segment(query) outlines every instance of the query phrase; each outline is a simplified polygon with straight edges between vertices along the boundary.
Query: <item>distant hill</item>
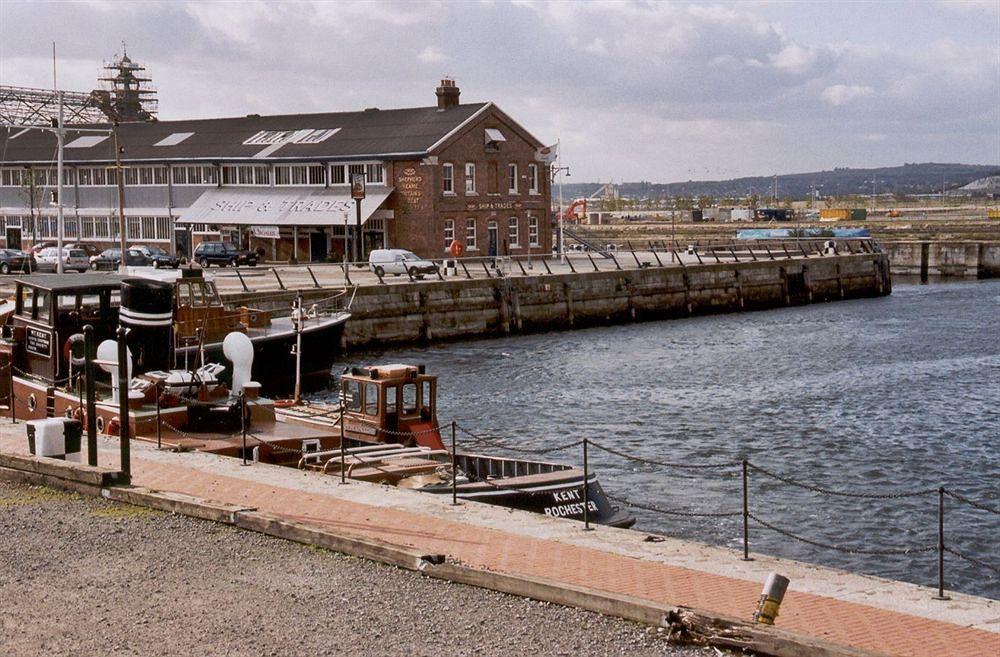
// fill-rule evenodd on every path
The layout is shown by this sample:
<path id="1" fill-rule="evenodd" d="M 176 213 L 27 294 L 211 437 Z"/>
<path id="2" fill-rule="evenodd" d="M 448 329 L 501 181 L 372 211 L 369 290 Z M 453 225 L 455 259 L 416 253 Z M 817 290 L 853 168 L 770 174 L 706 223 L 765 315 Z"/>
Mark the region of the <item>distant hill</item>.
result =
<path id="1" fill-rule="evenodd" d="M 806 199 L 814 187 L 819 196 L 871 195 L 874 181 L 877 194 L 927 194 L 956 189 L 982 177 L 1000 174 L 1000 165 L 974 165 L 943 163 L 907 164 L 901 166 L 866 169 L 838 168 L 827 171 L 777 175 L 777 198 Z M 746 197 L 755 194 L 762 200 L 771 199 L 774 190 L 775 176 L 763 177 L 749 177 L 718 181 L 693 181 L 668 183 L 628 182 L 617 185 L 621 197 L 636 199 L 649 198 L 712 196 L 717 199 Z M 601 187 L 601 183 L 574 183 L 563 184 L 563 196 L 568 199 L 591 196 Z"/>

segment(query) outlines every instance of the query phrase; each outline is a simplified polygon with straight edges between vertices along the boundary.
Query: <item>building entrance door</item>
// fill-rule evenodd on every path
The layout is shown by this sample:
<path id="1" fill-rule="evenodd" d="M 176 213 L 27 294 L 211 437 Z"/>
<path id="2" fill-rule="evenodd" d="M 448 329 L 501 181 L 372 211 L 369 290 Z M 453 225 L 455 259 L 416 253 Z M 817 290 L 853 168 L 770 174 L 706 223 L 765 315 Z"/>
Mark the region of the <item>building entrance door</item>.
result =
<path id="1" fill-rule="evenodd" d="M 496 220 L 491 220 L 488 224 L 488 257 L 496 257 L 498 254 L 498 226 Z"/>
<path id="2" fill-rule="evenodd" d="M 310 260 L 316 262 L 325 261 L 328 254 L 328 241 L 325 232 L 312 232 L 310 235 Z"/>
<path id="3" fill-rule="evenodd" d="M 6 230 L 6 248 L 20 250 L 22 245 L 21 238 L 21 227 L 8 227 Z"/>
<path id="4" fill-rule="evenodd" d="M 174 244 L 175 254 L 179 257 L 191 258 L 191 233 L 188 228 L 181 228 L 177 227 L 174 232 Z"/>

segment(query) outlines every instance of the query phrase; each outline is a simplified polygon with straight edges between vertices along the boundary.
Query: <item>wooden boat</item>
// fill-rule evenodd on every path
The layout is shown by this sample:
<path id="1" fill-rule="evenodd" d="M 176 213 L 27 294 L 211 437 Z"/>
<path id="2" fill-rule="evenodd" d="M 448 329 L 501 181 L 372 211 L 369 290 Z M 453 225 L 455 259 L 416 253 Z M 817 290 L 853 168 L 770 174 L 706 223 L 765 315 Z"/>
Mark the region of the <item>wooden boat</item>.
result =
<path id="1" fill-rule="evenodd" d="M 337 475 L 345 468 L 348 477 L 408 487 L 439 495 L 452 495 L 452 476 L 457 477 L 454 489 L 459 498 L 533 511 L 551 516 L 582 520 L 586 503 L 590 522 L 628 528 L 635 522 L 634 516 L 611 505 L 594 473 L 588 473 L 585 492 L 583 469 L 554 462 L 456 451 L 454 462 L 457 473 L 452 473 L 452 455 L 443 439 L 437 417 L 437 377 L 427 374 L 423 367 L 399 364 L 350 369 L 341 376 L 339 392 L 343 405 L 317 404 L 276 408 L 276 417 L 283 422 L 315 428 L 326 428 L 339 434 L 342 415 L 345 450 L 342 456 L 338 438 L 302 446 L 300 457 L 264 444 L 255 447 L 254 458 Z"/>

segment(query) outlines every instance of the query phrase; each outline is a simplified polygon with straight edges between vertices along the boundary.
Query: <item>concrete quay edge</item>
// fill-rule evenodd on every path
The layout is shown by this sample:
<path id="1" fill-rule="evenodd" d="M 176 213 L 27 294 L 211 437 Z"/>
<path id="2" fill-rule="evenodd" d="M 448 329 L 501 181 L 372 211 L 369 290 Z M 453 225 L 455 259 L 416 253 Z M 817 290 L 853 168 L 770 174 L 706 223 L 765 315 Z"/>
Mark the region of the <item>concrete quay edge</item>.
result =
<path id="1" fill-rule="evenodd" d="M 579 608 L 640 623 L 668 628 L 675 639 L 698 644 L 752 650 L 758 654 L 776 657 L 882 657 L 881 653 L 840 645 L 818 638 L 691 608 L 660 605 L 642 599 L 589 589 L 562 582 L 518 574 L 496 572 L 446 560 L 445 555 L 429 555 L 389 543 L 354 536 L 290 518 L 245 507 L 208 500 L 189 495 L 126 485 L 104 487 L 80 480 L 92 478 L 73 472 L 80 464 L 70 464 L 65 468 L 22 470 L 16 466 L 30 463 L 29 459 L 15 457 L 6 461 L 11 467 L 0 467 L 0 479 L 63 489 L 125 503 L 224 524 L 417 572 L 430 577 L 566 606 Z"/>

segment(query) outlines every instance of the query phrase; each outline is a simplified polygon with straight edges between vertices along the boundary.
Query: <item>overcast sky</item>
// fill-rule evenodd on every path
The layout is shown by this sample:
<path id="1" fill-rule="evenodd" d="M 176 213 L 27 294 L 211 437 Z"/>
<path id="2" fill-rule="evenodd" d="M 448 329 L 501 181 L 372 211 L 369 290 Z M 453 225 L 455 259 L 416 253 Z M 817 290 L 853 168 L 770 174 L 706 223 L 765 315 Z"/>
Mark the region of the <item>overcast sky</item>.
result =
<path id="1" fill-rule="evenodd" d="M 479 2 L 163 2 L 104 0 L 77 3 L 0 0 L 0 84 L 39 87 L 52 85 L 51 42 L 57 42 L 59 87 L 82 91 L 94 89 L 101 65 L 127 45 L 130 57 L 146 65 L 159 93 L 161 119 L 351 110 L 431 105 L 441 76 L 455 77 L 465 102 L 492 100 L 546 144 L 561 139 L 564 160 L 576 180 L 647 180 L 663 182 L 931 161 L 1000 164 L 1000 0 L 924 2 L 767 2 L 711 3 L 487 1 Z"/>

